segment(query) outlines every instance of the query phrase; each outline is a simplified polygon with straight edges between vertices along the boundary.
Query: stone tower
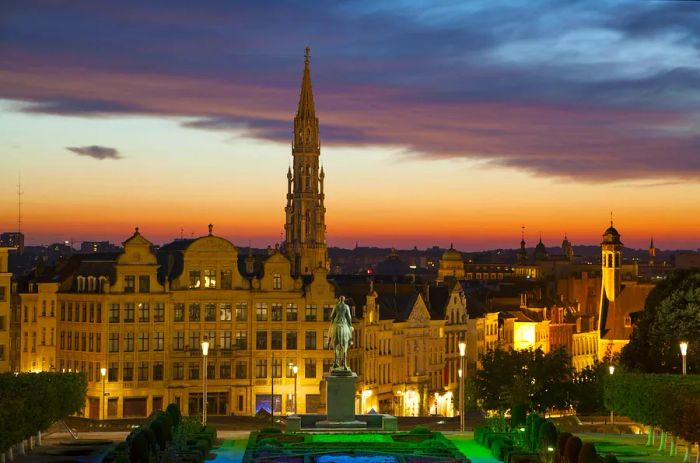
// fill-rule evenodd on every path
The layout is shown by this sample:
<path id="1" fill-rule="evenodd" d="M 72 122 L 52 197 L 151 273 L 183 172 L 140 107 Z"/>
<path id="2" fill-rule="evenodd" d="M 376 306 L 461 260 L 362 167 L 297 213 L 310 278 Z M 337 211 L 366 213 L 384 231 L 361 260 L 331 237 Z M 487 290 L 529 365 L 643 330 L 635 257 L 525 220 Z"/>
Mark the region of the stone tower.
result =
<path id="1" fill-rule="evenodd" d="M 520 249 L 516 252 L 517 258 L 518 264 L 519 264 L 523 265 L 527 263 L 527 258 L 526 243 L 524 237 L 524 228 L 525 230 L 524 224 L 521 228 L 521 234 Z"/>
<path id="2" fill-rule="evenodd" d="M 613 222 L 611 217 L 610 227 L 604 232 L 601 244 L 602 256 L 602 284 L 604 293 L 610 301 L 614 301 L 621 289 L 621 252 L 623 244 L 620 239 L 620 235 L 617 230 L 613 227 Z"/>
<path id="3" fill-rule="evenodd" d="M 305 62 L 297 114 L 294 119 L 294 131 L 292 147 L 293 163 L 287 174 L 288 185 L 287 202 L 285 209 L 286 216 L 285 231 L 286 235 L 285 246 L 287 254 L 292 262 L 294 276 L 312 274 L 315 269 L 322 268 L 329 270 L 330 264 L 327 253 L 325 233 L 324 176 L 323 167 L 319 168 L 320 146 L 318 117 L 316 117 L 309 65 L 309 48 L 306 47 Z"/>
<path id="4" fill-rule="evenodd" d="M 651 240 L 648 252 L 649 256 L 649 262 L 650 266 L 655 264 L 656 256 L 656 251 L 657 251 L 655 246 L 653 237 L 651 237 Z"/>

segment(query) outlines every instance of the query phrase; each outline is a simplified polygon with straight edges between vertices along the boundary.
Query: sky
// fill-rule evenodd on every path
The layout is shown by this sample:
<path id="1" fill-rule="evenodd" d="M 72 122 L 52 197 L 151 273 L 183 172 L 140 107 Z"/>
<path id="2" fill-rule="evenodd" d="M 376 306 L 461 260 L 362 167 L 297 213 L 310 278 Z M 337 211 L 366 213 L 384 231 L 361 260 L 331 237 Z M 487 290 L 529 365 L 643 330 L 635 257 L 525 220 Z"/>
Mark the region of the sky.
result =
<path id="1" fill-rule="evenodd" d="M 646 248 L 652 235 L 659 249 L 700 249 L 700 2 L 672 1 L 404 1 L 374 2 L 82 1 L 7 0 L 0 3 L 0 230 L 17 230 L 17 184 L 22 178 L 22 228 L 28 243 L 93 240 L 125 241 L 136 227 L 155 244 L 206 233 L 211 222 L 215 233 L 241 245 L 263 246 L 279 241 L 283 228 L 287 169 L 291 160 L 292 123 L 298 100 L 305 46 L 311 47 L 311 71 L 326 175 L 327 239 L 330 246 L 454 246 L 462 251 L 518 246 L 522 225 L 529 247 L 541 237 L 547 246 L 558 246 L 565 234 L 575 244 L 597 244 L 612 215 L 625 245 Z"/>

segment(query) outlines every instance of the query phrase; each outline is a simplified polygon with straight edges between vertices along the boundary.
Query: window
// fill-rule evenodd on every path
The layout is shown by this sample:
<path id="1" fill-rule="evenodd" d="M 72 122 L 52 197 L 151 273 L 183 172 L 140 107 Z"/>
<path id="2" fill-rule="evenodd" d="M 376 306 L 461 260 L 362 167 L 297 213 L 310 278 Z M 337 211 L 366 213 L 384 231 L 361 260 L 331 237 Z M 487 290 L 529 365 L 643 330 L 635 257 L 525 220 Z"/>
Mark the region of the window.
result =
<path id="1" fill-rule="evenodd" d="M 271 349 L 273 349 L 277 350 L 282 349 L 282 331 L 277 331 L 273 330 L 271 333 Z"/>
<path id="2" fill-rule="evenodd" d="M 323 320 L 326 321 L 330 321 L 330 318 L 333 307 L 327 304 L 324 304 L 323 309 Z"/>
<path id="3" fill-rule="evenodd" d="M 92 333 L 89 334 L 88 343 L 88 348 L 89 352 L 93 352 L 94 350 L 94 334 Z M 52 333 L 53 335 L 53 332 Z"/>
<path id="4" fill-rule="evenodd" d="M 184 321 L 184 311 L 185 305 L 182 303 L 175 303 L 173 307 L 174 307 L 174 309 L 173 320 L 176 322 L 180 322 Z"/>
<path id="5" fill-rule="evenodd" d="M 294 360 L 293 358 L 288 358 L 287 361 L 285 371 L 286 371 L 285 376 L 288 378 L 294 378 L 294 373 L 293 369 L 295 365 Z"/>
<path id="6" fill-rule="evenodd" d="M 305 312 L 305 320 L 308 321 L 316 321 L 317 317 L 317 309 L 315 305 L 306 305 Z"/>
<path id="7" fill-rule="evenodd" d="M 172 378 L 175 380 L 180 380 L 184 379 L 184 362 L 173 362 L 172 371 Z"/>
<path id="8" fill-rule="evenodd" d="M 150 318 L 149 309 L 149 304 L 147 303 L 138 303 L 139 315 L 139 322 L 148 322 Z"/>
<path id="9" fill-rule="evenodd" d="M 42 332 L 41 345 L 44 346 L 46 345 L 46 328 L 44 327 L 42 327 Z"/>
<path id="10" fill-rule="evenodd" d="M 60 319 L 61 321 L 65 321 L 66 317 L 66 313 L 65 315 L 66 310 L 66 306 L 65 302 L 62 301 L 61 303 L 60 312 Z"/>
<path id="11" fill-rule="evenodd" d="M 87 333 L 85 332 L 84 331 L 81 335 L 81 351 L 86 351 L 87 349 Z"/>
<path id="12" fill-rule="evenodd" d="M 232 271 L 230 270 L 222 270 L 221 272 L 221 276 L 220 287 L 223 289 L 231 289 L 232 287 Z"/>
<path id="13" fill-rule="evenodd" d="M 625 316 L 624 321 L 624 326 L 627 327 L 631 327 L 632 325 L 632 320 L 630 316 Z"/>
<path id="14" fill-rule="evenodd" d="M 256 320 L 259 321 L 267 321 L 268 317 L 268 308 L 266 303 L 256 303 Z"/>
<path id="15" fill-rule="evenodd" d="M 2 286 L 0 286 L 0 302 L 4 302 L 6 299 L 6 287 Z"/>
<path id="16" fill-rule="evenodd" d="M 305 359 L 305 378 L 310 379 L 316 378 L 316 360 L 314 359 Z"/>
<path id="17" fill-rule="evenodd" d="M 236 349 L 240 349 L 243 350 L 247 349 L 247 332 L 245 331 L 237 331 L 236 334 L 235 341 L 235 345 Z"/>
<path id="18" fill-rule="evenodd" d="M 79 321 L 80 311 L 80 305 L 79 303 L 75 303 L 74 310 L 75 308 L 74 319 L 77 323 Z M 34 314 L 36 314 L 36 307 L 34 307 Z M 33 321 L 36 321 L 36 316 L 34 318 L 35 320 Z"/>
<path id="19" fill-rule="evenodd" d="M 111 382 L 118 381 L 118 374 L 119 372 L 118 363 L 114 362 L 109 363 L 108 374 L 108 381 Z"/>
<path id="20" fill-rule="evenodd" d="M 231 321 L 232 313 L 232 308 L 231 304 L 226 303 L 222 303 L 221 305 L 220 303 L 220 320 L 223 321 Z"/>
<path id="21" fill-rule="evenodd" d="M 134 350 L 134 333 L 130 332 L 126 332 L 124 336 L 124 352 L 133 352 Z"/>
<path id="22" fill-rule="evenodd" d="M 247 319 L 247 303 L 237 303 L 236 306 L 236 321 L 246 321 Z"/>
<path id="23" fill-rule="evenodd" d="M 297 321 L 297 304 L 293 303 L 288 303 L 286 309 L 286 320 L 289 321 Z"/>
<path id="24" fill-rule="evenodd" d="M 60 331 L 59 336 L 59 340 L 60 338 L 59 344 L 61 349 L 65 349 L 65 334 L 67 334 L 63 331 Z M 25 342 L 25 347 L 26 345 L 26 340 Z"/>
<path id="25" fill-rule="evenodd" d="M 257 331 L 256 334 L 256 349 L 261 350 L 266 350 L 267 348 L 267 331 Z"/>
<path id="26" fill-rule="evenodd" d="M 128 382 L 133 381 L 133 362 L 124 362 L 124 365 L 122 373 L 122 378 L 124 382 Z"/>
<path id="27" fill-rule="evenodd" d="M 125 303 L 124 306 L 124 322 L 134 322 L 135 316 L 135 308 L 133 303 Z"/>
<path id="28" fill-rule="evenodd" d="M 142 293 L 149 293 L 150 291 L 150 277 L 147 275 L 143 275 L 139 276 L 139 292 Z"/>
<path id="29" fill-rule="evenodd" d="M 109 333 L 108 344 L 108 352 L 118 352 L 119 350 L 119 334 L 117 333 Z M 68 336 L 68 344 L 70 345 L 71 334 L 69 331 Z"/>
<path id="30" fill-rule="evenodd" d="M 191 362 L 189 363 L 188 374 L 188 379 L 199 379 L 199 362 Z"/>
<path id="31" fill-rule="evenodd" d="M 277 273 L 273 274 L 273 289 L 277 289 L 275 290 L 281 289 L 281 275 Z"/>
<path id="32" fill-rule="evenodd" d="M 131 275 L 126 275 L 124 278 L 124 292 L 127 293 L 134 293 L 135 289 L 135 276 Z"/>
<path id="33" fill-rule="evenodd" d="M 53 317 L 55 316 L 55 301 L 52 300 L 50 306 L 50 316 Z"/>
<path id="34" fill-rule="evenodd" d="M 102 323 L 102 315 L 101 308 L 102 310 L 102 305 L 101 303 L 97 303 L 96 308 L 96 322 L 98 323 Z"/>
<path id="35" fill-rule="evenodd" d="M 325 350 L 329 349 L 329 344 L 330 342 L 329 338 L 329 334 L 328 330 L 324 330 L 323 333 L 323 349 Z"/>
<path id="36" fill-rule="evenodd" d="M 173 334 L 173 344 L 172 346 L 173 350 L 178 351 L 184 350 L 184 334 L 182 331 L 178 331 Z"/>
<path id="37" fill-rule="evenodd" d="M 200 305 L 197 303 L 191 303 L 189 307 L 189 320 L 192 321 L 199 321 L 200 319 Z"/>
<path id="38" fill-rule="evenodd" d="M 82 276 L 78 276 L 77 279 L 77 291 L 80 292 L 84 292 L 85 290 L 85 277 Z"/>
<path id="39" fill-rule="evenodd" d="M 207 339 L 210 343 L 210 349 L 214 349 L 216 346 L 216 342 L 217 338 L 216 331 L 208 330 L 210 331 L 204 331 L 203 334 L 203 339 Z M 201 348 L 201 344 L 199 347 Z"/>
<path id="40" fill-rule="evenodd" d="M 266 378 L 267 376 L 267 360 L 265 359 L 257 359 L 256 362 L 256 378 Z"/>
<path id="41" fill-rule="evenodd" d="M 287 331 L 286 336 L 286 349 L 297 349 L 297 332 L 295 331 Z"/>
<path id="42" fill-rule="evenodd" d="M 149 333 L 147 332 L 143 332 L 139 334 L 138 342 L 139 350 L 140 352 L 144 352 L 149 350 Z"/>
<path id="43" fill-rule="evenodd" d="M 154 343 L 153 347 L 154 351 L 163 351 L 164 349 L 164 333 L 162 332 L 157 332 L 155 333 L 154 334 Z"/>
<path id="44" fill-rule="evenodd" d="M 157 361 L 153 363 L 153 367 L 152 378 L 155 381 L 162 381 L 163 379 L 163 374 L 164 366 L 162 361 Z"/>
<path id="45" fill-rule="evenodd" d="M 199 331 L 190 331 L 189 334 L 189 349 L 192 350 L 200 349 L 200 340 L 199 342 L 200 336 Z"/>
<path id="46" fill-rule="evenodd" d="M 216 304 L 211 303 L 207 303 L 204 307 L 205 307 L 205 321 L 215 321 L 216 319 Z"/>
<path id="47" fill-rule="evenodd" d="M 80 333 L 76 332 L 74 334 L 74 350 L 78 351 L 80 347 L 79 344 L 80 339 L 79 338 L 79 334 Z M 34 340 L 34 342 L 36 338 L 36 334 L 35 332 L 33 334 Z M 33 344 L 35 347 L 35 342 Z M 34 348 L 33 346 L 33 350 L 34 352 Z"/>
<path id="48" fill-rule="evenodd" d="M 305 334 L 305 349 L 308 350 L 315 350 L 316 348 L 316 332 L 314 331 L 306 331 Z"/>
<path id="49" fill-rule="evenodd" d="M 148 362 L 143 361 L 139 363 L 138 372 L 138 380 L 141 381 L 146 381 L 148 380 L 149 372 L 149 367 Z"/>
<path id="50" fill-rule="evenodd" d="M 271 304 L 271 320 L 274 321 L 282 321 L 282 317 L 283 309 L 282 304 Z"/>
<path id="51" fill-rule="evenodd" d="M 246 379 L 247 377 L 247 363 L 244 361 L 237 361 L 235 367 L 235 378 L 238 379 Z"/>
<path id="52" fill-rule="evenodd" d="M 219 374 L 220 378 L 223 379 L 230 379 L 231 377 L 231 366 L 230 361 L 223 361 L 220 363 Z"/>
<path id="53" fill-rule="evenodd" d="M 156 302 L 155 304 L 154 302 L 154 316 L 153 321 L 156 322 L 164 322 L 164 311 L 165 313 L 164 303 L 160 302 Z"/>
<path id="54" fill-rule="evenodd" d="M 231 331 L 222 331 L 220 337 L 220 344 L 222 349 L 231 349 Z"/>
<path id="55" fill-rule="evenodd" d="M 91 323 L 94 322 L 95 314 L 95 308 L 94 303 L 90 303 L 89 308 L 89 320 Z"/>
<path id="56" fill-rule="evenodd" d="M 96 333 L 96 352 L 101 352 L 101 333 Z"/>
<path id="57" fill-rule="evenodd" d="M 204 284 L 205 288 L 209 288 L 213 289 L 216 288 L 216 270 L 214 269 L 205 269 L 204 272 Z"/>
<path id="58" fill-rule="evenodd" d="M 198 270 L 191 270 L 189 273 L 189 288 L 191 289 L 195 289 L 200 287 L 201 272 Z"/>
<path id="59" fill-rule="evenodd" d="M 42 300 L 42 305 L 41 316 L 45 317 L 46 315 L 46 300 Z M 4 300 L 4 297 L 1 300 Z M 3 289 L 4 291 L 4 288 Z M 4 293 L 3 295 L 4 296 Z"/>
<path id="60" fill-rule="evenodd" d="M 323 372 L 330 372 L 331 369 L 333 365 L 334 360 L 332 359 L 323 359 Z"/>
<path id="61" fill-rule="evenodd" d="M 272 377 L 275 378 L 281 378 L 282 376 L 282 359 L 280 358 L 274 358 L 271 363 L 272 367 Z"/>
<path id="62" fill-rule="evenodd" d="M 85 322 L 87 321 L 87 303 L 83 302 L 82 305 L 82 321 Z"/>
<path id="63" fill-rule="evenodd" d="M 207 361 L 207 378 L 210 379 L 215 379 L 215 375 L 216 367 L 215 363 Z"/>

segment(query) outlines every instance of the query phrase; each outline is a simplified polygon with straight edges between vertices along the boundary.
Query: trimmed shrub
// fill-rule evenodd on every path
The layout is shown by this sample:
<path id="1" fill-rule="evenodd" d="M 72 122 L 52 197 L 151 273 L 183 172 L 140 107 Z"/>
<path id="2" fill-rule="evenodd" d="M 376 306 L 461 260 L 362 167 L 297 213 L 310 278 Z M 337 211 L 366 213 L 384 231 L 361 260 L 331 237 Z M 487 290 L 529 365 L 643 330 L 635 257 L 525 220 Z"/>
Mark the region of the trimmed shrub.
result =
<path id="1" fill-rule="evenodd" d="M 602 461 L 605 463 L 618 463 L 618 461 L 617 457 L 613 454 L 606 454 Z"/>
<path id="2" fill-rule="evenodd" d="M 179 426 L 182 417 L 181 416 L 180 410 L 177 404 L 173 403 L 172 403 L 167 406 L 165 413 L 166 412 L 171 417 L 173 425 L 173 427 L 175 427 Z"/>
<path id="3" fill-rule="evenodd" d="M 274 427 L 265 427 L 258 431 L 262 434 L 278 434 L 282 432 L 280 428 Z"/>
<path id="4" fill-rule="evenodd" d="M 558 463 L 563 460 L 564 453 L 567 440 L 573 435 L 568 432 L 563 432 L 558 435 L 557 442 L 556 450 L 554 458 L 554 463 Z"/>
<path id="5" fill-rule="evenodd" d="M 428 435 L 432 434 L 432 431 L 428 428 L 424 426 L 419 425 L 412 428 L 409 432 L 409 434 Z"/>
<path id="6" fill-rule="evenodd" d="M 505 456 L 505 453 L 513 450 L 513 441 L 509 439 L 505 439 L 501 437 L 495 439 L 490 448 L 493 457 L 503 461 Z"/>
<path id="7" fill-rule="evenodd" d="M 599 463 L 599 458 L 595 447 L 592 443 L 588 442 L 583 444 L 579 452 L 578 459 L 578 463 Z"/>
<path id="8" fill-rule="evenodd" d="M 543 423 L 547 422 L 545 419 L 538 415 L 533 418 L 531 425 L 531 429 L 529 437 L 529 444 L 531 449 L 535 450 L 539 449 L 540 442 L 539 441 L 539 430 Z"/>
<path id="9" fill-rule="evenodd" d="M 576 436 L 572 436 L 567 439 L 565 446 L 564 455 L 566 463 L 578 463 L 579 452 L 580 452 L 582 446 L 582 442 L 580 438 Z"/>
<path id="10" fill-rule="evenodd" d="M 478 444 L 483 445 L 484 440 L 486 433 L 490 432 L 490 428 L 482 426 L 474 429 L 474 439 Z"/>
<path id="11" fill-rule="evenodd" d="M 527 406 L 522 404 L 512 406 L 511 412 L 510 425 L 511 429 L 517 429 L 525 426 L 527 419 Z"/>
<path id="12" fill-rule="evenodd" d="M 556 427 L 551 421 L 547 420 L 540 425 L 538 433 L 538 439 L 539 445 L 542 450 L 547 450 L 551 448 L 553 452 L 557 447 L 558 441 L 558 433 Z"/>

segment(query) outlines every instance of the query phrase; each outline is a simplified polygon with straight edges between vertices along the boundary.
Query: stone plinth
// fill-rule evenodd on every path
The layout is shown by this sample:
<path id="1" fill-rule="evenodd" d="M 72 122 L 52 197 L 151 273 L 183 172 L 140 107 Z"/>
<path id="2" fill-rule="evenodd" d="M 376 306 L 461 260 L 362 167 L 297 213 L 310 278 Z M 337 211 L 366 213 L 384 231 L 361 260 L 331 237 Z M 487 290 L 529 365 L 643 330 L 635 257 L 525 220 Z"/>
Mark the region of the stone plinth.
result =
<path id="1" fill-rule="evenodd" d="M 355 422 L 355 385 L 357 380 L 357 376 L 354 372 L 350 375 L 344 376 L 339 376 L 331 374 L 325 375 L 327 391 L 327 420 L 330 422 Z"/>

